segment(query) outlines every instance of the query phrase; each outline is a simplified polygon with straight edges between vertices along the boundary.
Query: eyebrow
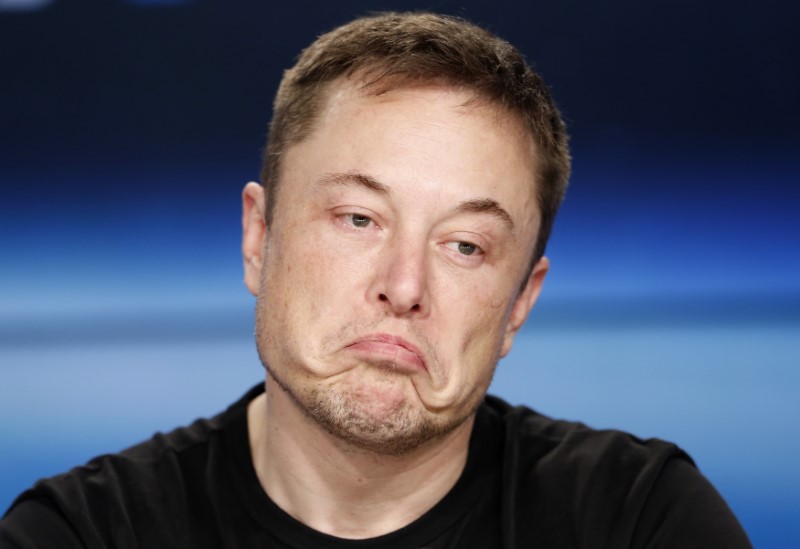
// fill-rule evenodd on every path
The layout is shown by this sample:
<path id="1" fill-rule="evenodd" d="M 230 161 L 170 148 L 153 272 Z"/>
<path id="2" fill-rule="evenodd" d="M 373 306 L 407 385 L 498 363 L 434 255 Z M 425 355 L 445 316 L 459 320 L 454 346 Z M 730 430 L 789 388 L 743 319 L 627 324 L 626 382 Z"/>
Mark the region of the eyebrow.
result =
<path id="1" fill-rule="evenodd" d="M 495 200 L 487 198 L 479 198 L 462 202 L 456 209 L 457 212 L 474 213 L 483 213 L 488 214 L 498 219 L 505 225 L 509 232 L 514 233 L 514 223 L 512 218 L 508 212 Z"/>
<path id="2" fill-rule="evenodd" d="M 321 185 L 342 186 L 360 186 L 385 195 L 391 194 L 391 188 L 369 175 L 357 172 L 346 172 L 344 173 L 330 173 L 323 175 L 319 181 Z M 503 223 L 509 232 L 513 233 L 515 226 L 511 216 L 496 200 L 488 198 L 477 198 L 464 201 L 455 208 L 456 213 L 470 213 L 489 214 Z"/>
<path id="3" fill-rule="evenodd" d="M 390 188 L 376 179 L 368 175 L 355 172 L 349 172 L 345 173 L 327 173 L 319 180 L 319 184 L 337 186 L 361 186 L 381 194 L 390 194 Z"/>

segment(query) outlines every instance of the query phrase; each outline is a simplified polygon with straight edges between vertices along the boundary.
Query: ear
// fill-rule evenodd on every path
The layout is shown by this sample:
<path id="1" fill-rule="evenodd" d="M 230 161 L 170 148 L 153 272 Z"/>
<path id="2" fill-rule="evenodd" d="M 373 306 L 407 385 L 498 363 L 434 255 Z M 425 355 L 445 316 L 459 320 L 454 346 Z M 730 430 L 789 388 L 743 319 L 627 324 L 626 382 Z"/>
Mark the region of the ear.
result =
<path id="1" fill-rule="evenodd" d="M 242 248 L 244 272 L 244 283 L 253 295 L 257 295 L 260 285 L 261 272 L 263 265 L 266 233 L 265 208 L 265 196 L 263 187 L 259 183 L 249 182 L 244 188 L 242 195 Z"/>
<path id="2" fill-rule="evenodd" d="M 525 285 L 517 297 L 512 307 L 506 327 L 500 357 L 505 357 L 511 349 L 513 342 L 515 336 L 524 323 L 538 298 L 542 287 L 543 281 L 549 269 L 549 261 L 546 257 L 542 257 L 535 265 Z"/>

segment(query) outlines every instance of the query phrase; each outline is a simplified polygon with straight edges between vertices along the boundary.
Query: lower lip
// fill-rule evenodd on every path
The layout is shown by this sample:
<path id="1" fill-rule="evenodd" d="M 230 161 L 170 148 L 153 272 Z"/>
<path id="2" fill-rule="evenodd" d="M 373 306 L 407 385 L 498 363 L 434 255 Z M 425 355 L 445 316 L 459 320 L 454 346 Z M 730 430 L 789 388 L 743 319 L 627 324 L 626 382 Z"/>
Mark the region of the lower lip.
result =
<path id="1" fill-rule="evenodd" d="M 392 362 L 399 370 L 414 371 L 424 370 L 424 364 L 420 357 L 415 353 L 402 346 L 381 341 L 365 340 L 353 344 L 347 347 L 368 359 L 386 362 Z"/>

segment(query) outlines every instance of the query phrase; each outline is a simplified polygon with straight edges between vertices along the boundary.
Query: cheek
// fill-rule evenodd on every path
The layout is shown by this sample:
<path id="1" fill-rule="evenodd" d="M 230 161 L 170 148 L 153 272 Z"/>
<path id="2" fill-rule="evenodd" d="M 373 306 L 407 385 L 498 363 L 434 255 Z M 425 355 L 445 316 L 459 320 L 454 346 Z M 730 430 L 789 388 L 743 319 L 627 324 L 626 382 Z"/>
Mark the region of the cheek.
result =
<path id="1" fill-rule="evenodd" d="M 310 327 L 334 322 L 355 307 L 373 267 L 371 260 L 363 250 L 355 249 L 347 242 L 337 241 L 321 222 L 311 222 L 303 226 L 291 226 L 273 238 L 268 257 L 268 264 L 265 274 L 265 287 L 270 303 L 282 312 L 283 320 Z"/>
<path id="2" fill-rule="evenodd" d="M 466 384 L 482 379 L 492 371 L 499 357 L 509 309 L 508 300 L 501 292 L 487 292 L 487 288 L 491 288 L 491 283 L 486 280 L 466 286 L 467 291 L 460 293 L 457 299 L 448 299 L 449 303 L 463 303 L 460 307 L 444 304 L 444 313 L 441 317 L 447 320 L 440 333 L 444 341 L 448 341 L 451 349 L 449 375 L 458 377 Z M 461 337 L 452 337 L 457 333 Z"/>
<path id="3" fill-rule="evenodd" d="M 292 301 L 286 297 L 308 294 L 313 285 L 323 280 L 318 274 L 325 271 L 325 266 L 321 264 L 321 257 L 317 250 L 320 246 L 315 245 L 316 240 L 310 235 L 301 231 L 299 227 L 290 226 L 272 236 L 267 253 L 266 285 L 271 297 L 283 298 L 284 301 Z"/>
<path id="4" fill-rule="evenodd" d="M 486 277 L 463 286 L 466 290 L 454 301 L 462 304 L 459 315 L 450 313 L 452 319 L 461 324 L 462 330 L 466 330 L 469 335 L 465 344 L 475 344 L 484 342 L 488 339 L 496 339 L 498 334 L 503 331 L 508 316 L 509 306 L 509 301 L 507 293 L 504 288 L 498 288 L 496 281 Z"/>

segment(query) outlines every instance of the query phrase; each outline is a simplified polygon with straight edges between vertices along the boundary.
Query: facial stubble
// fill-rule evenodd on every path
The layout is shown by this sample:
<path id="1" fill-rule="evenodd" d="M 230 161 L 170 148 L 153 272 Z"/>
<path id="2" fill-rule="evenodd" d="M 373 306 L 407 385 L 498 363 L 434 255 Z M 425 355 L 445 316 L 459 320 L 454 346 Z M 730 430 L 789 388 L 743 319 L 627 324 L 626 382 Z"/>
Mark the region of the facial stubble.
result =
<path id="1" fill-rule="evenodd" d="M 439 416 L 427 409 L 418 402 L 412 404 L 406 397 L 398 404 L 389 406 L 380 414 L 375 414 L 357 392 L 319 382 L 309 387 L 296 387 L 285 379 L 270 363 L 268 348 L 276 349 L 278 344 L 268 333 L 265 302 L 262 292 L 257 301 L 255 338 L 260 359 L 274 385 L 288 396 L 291 402 L 322 429 L 351 447 L 381 455 L 394 456 L 406 455 L 426 444 L 443 438 L 461 425 L 474 414 L 482 399 L 478 400 L 467 412 L 457 416 Z M 398 371 L 390 361 L 364 362 L 363 366 L 388 382 L 402 382 L 406 374 Z M 296 368 L 301 366 L 285 363 L 283 367 Z"/>
<path id="2" fill-rule="evenodd" d="M 288 310 L 293 304 L 283 301 L 287 298 L 282 292 L 270 291 L 266 266 L 261 273 L 260 287 L 256 300 L 256 323 L 255 336 L 258 354 L 268 376 L 306 416 L 327 432 L 351 447 L 381 455 L 394 456 L 406 455 L 429 443 L 434 443 L 450 434 L 475 414 L 492 379 L 500 356 L 495 357 L 488 379 L 479 398 L 466 408 L 462 407 L 459 415 L 443 414 L 427 409 L 418 398 L 411 402 L 405 397 L 399 405 L 390 405 L 385 413 L 374 414 L 358 393 L 317 380 L 308 387 L 297 386 L 289 381 L 290 377 L 284 378 L 270 362 L 271 356 L 281 361 L 282 368 L 303 368 L 302 364 L 295 364 L 293 360 L 278 351 L 283 345 L 269 329 L 270 321 L 275 322 L 276 318 L 269 318 L 278 310 Z M 387 381 L 409 375 L 399 371 L 390 361 L 363 362 L 365 368 Z M 342 341 L 371 322 L 366 319 L 363 326 L 350 325 L 343 327 L 334 339 Z M 428 351 L 436 363 L 434 346 L 428 345 Z M 276 297 L 279 303 L 270 302 L 269 295 Z M 267 246 L 264 257 L 271 253 Z M 275 349 L 275 356 L 268 352 Z"/>
<path id="3" fill-rule="evenodd" d="M 351 447 L 381 455 L 394 456 L 406 455 L 426 444 L 442 438 L 453 431 L 474 414 L 474 408 L 464 415 L 446 420 L 441 419 L 426 410 L 417 410 L 406 400 L 377 417 L 356 394 L 342 391 L 330 386 L 314 387 L 297 391 L 282 379 L 267 362 L 262 360 L 268 375 L 302 412 L 324 430 Z M 391 366 L 384 363 L 367 365 L 366 367 L 384 369 Z"/>

